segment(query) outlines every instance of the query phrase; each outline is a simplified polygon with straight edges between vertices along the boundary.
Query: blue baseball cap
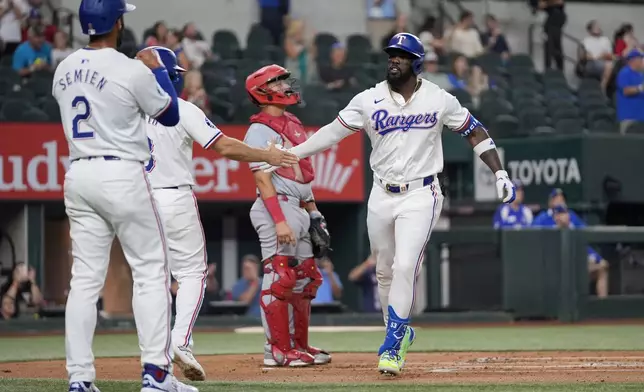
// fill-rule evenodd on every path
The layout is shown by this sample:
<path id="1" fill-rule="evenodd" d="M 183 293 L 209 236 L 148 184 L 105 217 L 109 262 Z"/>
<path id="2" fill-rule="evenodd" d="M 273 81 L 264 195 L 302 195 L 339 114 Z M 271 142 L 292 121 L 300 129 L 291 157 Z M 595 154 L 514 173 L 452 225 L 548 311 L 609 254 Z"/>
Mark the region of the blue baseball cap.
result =
<path id="1" fill-rule="evenodd" d="M 552 189 L 549 195 L 549 197 L 550 199 L 558 195 L 561 195 L 565 197 L 565 195 L 564 191 L 560 188 L 555 188 L 553 189 Z"/>
<path id="2" fill-rule="evenodd" d="M 626 55 L 625 59 L 628 61 L 629 61 L 636 58 L 640 58 L 644 57 L 644 53 L 638 49 L 633 49 Z"/>

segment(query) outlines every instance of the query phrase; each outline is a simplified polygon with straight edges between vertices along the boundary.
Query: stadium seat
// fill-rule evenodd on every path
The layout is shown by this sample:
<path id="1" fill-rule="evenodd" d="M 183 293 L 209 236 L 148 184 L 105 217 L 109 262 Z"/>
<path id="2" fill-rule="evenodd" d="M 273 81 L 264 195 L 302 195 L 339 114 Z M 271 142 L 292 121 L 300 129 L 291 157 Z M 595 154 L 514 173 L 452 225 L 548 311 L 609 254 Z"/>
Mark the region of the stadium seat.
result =
<path id="1" fill-rule="evenodd" d="M 490 132 L 494 138 L 500 139 L 503 138 L 509 138 L 517 136 L 520 134 L 520 129 L 519 122 L 517 118 L 513 116 L 505 114 L 503 114 L 495 117 L 492 123 L 492 126 Z"/>
<path id="2" fill-rule="evenodd" d="M 539 135 L 547 135 L 556 133 L 556 130 L 553 128 L 549 126 L 539 126 L 534 129 L 533 133 Z"/>
<path id="3" fill-rule="evenodd" d="M 636 122 L 631 124 L 631 125 L 627 127 L 626 132 L 628 134 L 644 134 L 644 123 L 640 122 Z"/>
<path id="4" fill-rule="evenodd" d="M 230 102 L 213 97 L 213 98 L 209 100 L 211 112 L 219 116 L 227 122 L 231 122 L 234 118 L 235 112 L 235 106 Z"/>
<path id="5" fill-rule="evenodd" d="M 554 123 L 555 123 L 559 120 L 564 119 L 577 119 L 583 123 L 585 121 L 580 118 L 580 113 L 578 107 L 561 107 L 557 108 L 553 108 L 551 112 L 551 116 Z"/>
<path id="6" fill-rule="evenodd" d="M 331 50 L 331 46 L 338 41 L 337 37 L 332 34 L 328 33 L 320 33 L 315 36 L 314 42 L 317 50 L 316 60 L 320 59 L 326 62 L 329 58 Z"/>
<path id="7" fill-rule="evenodd" d="M 40 108 L 44 112 L 45 112 L 51 121 L 60 121 L 61 119 L 59 106 L 57 102 L 53 98 L 51 99 L 43 100 Z"/>
<path id="8" fill-rule="evenodd" d="M 595 79 L 591 79 L 585 78 L 580 80 L 580 85 L 579 83 L 578 90 L 579 92 L 584 91 L 592 90 L 593 91 L 599 91 L 601 90 L 601 86 L 599 81 Z"/>
<path id="9" fill-rule="evenodd" d="M 212 51 L 217 54 L 223 59 L 235 59 L 240 57 L 241 50 L 239 42 L 234 32 L 227 30 L 219 30 L 213 33 L 212 44 Z"/>
<path id="10" fill-rule="evenodd" d="M 583 123 L 577 119 L 559 119 L 555 124 L 555 128 L 558 134 L 575 134 L 582 133 L 584 129 Z"/>
<path id="11" fill-rule="evenodd" d="M 476 62 L 483 70 L 487 74 L 497 74 L 498 69 L 503 67 L 503 61 L 500 55 L 496 53 L 491 52 L 487 53 L 481 55 L 476 58 Z"/>
<path id="12" fill-rule="evenodd" d="M 340 108 L 338 104 L 334 101 L 329 99 L 322 99 L 318 101 L 315 101 L 315 105 L 307 104 L 307 110 L 302 110 L 301 113 L 297 114 L 301 121 L 305 124 L 309 125 L 322 126 L 327 124 L 334 120 L 338 113 Z"/>
<path id="13" fill-rule="evenodd" d="M 520 113 L 526 110 L 533 109 L 539 109 L 545 111 L 542 103 L 538 99 L 532 98 L 527 98 L 523 97 L 513 101 L 513 105 L 517 113 Z"/>
<path id="14" fill-rule="evenodd" d="M 260 50 L 265 47 L 270 46 L 274 44 L 273 38 L 271 34 L 267 29 L 262 26 L 258 24 L 254 24 L 251 28 L 248 35 L 246 43 L 246 48 L 245 52 L 246 54 L 255 52 Z"/>
<path id="15" fill-rule="evenodd" d="M 50 120 L 47 114 L 43 111 L 35 107 L 30 107 L 25 111 L 21 114 L 22 118 L 22 121 L 27 122 L 49 122 Z"/>
<path id="16" fill-rule="evenodd" d="M 533 107 L 520 111 L 518 116 L 522 130 L 527 131 L 531 131 L 536 128 L 540 126 L 545 126 L 549 125 L 547 114 L 545 108 Z"/>
<path id="17" fill-rule="evenodd" d="M 468 91 L 461 89 L 455 89 L 448 92 L 453 95 L 454 95 L 461 104 L 468 103 L 473 101 L 472 97 Z"/>
<path id="18" fill-rule="evenodd" d="M 483 91 L 480 96 L 480 100 L 483 101 L 505 99 L 507 98 L 506 91 L 502 89 L 489 89 L 484 91 Z"/>
<path id="19" fill-rule="evenodd" d="M 0 110 L 3 114 L 6 121 L 22 121 L 22 113 L 26 111 L 31 108 L 30 101 L 26 99 L 14 98 L 6 98 Z"/>
<path id="20" fill-rule="evenodd" d="M 513 107 L 508 101 L 504 100 L 498 100 L 496 101 L 489 101 L 481 102 L 479 107 L 480 119 L 484 124 L 488 124 L 492 122 L 497 116 L 502 115 L 507 115 L 513 113 Z"/>
<path id="21" fill-rule="evenodd" d="M 510 57 L 507 64 L 508 68 L 529 68 L 534 69 L 534 64 L 532 59 L 530 55 L 524 54 L 515 54 Z"/>
<path id="22" fill-rule="evenodd" d="M 53 79 L 52 77 L 42 76 L 40 77 L 32 77 L 30 81 L 23 87 L 29 89 L 34 93 L 35 97 L 40 97 L 51 96 Z"/>
<path id="23" fill-rule="evenodd" d="M 591 123 L 590 122 L 588 128 L 591 133 L 605 133 L 614 134 L 619 132 L 618 125 L 613 121 L 609 121 L 602 119 Z"/>
<path id="24" fill-rule="evenodd" d="M 609 107 L 605 106 L 606 107 L 596 108 L 586 111 L 586 117 L 588 124 L 590 124 L 602 121 L 610 122 L 615 123 L 616 119 L 615 118 L 615 110 Z"/>

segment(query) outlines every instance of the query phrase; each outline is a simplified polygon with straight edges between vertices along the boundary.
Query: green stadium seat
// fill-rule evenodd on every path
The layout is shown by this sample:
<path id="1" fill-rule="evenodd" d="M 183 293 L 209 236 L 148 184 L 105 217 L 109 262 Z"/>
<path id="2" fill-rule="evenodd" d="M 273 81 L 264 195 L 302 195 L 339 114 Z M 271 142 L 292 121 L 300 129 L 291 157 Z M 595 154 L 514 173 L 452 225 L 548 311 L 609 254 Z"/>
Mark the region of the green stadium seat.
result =
<path id="1" fill-rule="evenodd" d="M 619 132 L 618 124 L 613 121 L 609 121 L 601 119 L 590 123 L 588 128 L 591 133 L 601 133 L 614 134 Z"/>
<path id="2" fill-rule="evenodd" d="M 521 129 L 525 131 L 531 131 L 536 128 L 540 126 L 549 126 L 546 109 L 541 107 L 534 107 L 532 108 L 525 109 L 519 112 L 518 116 L 520 123 Z"/>
<path id="3" fill-rule="evenodd" d="M 455 89 L 448 92 L 453 95 L 462 104 L 466 103 L 473 102 L 473 101 L 472 97 L 468 91 L 461 89 Z"/>
<path id="4" fill-rule="evenodd" d="M 515 54 L 510 57 L 507 63 L 507 68 L 529 68 L 534 69 L 534 64 L 532 59 L 530 55 L 524 54 Z"/>
<path id="5" fill-rule="evenodd" d="M 479 107 L 480 119 L 484 124 L 488 124 L 492 123 L 497 116 L 502 115 L 508 115 L 513 113 L 513 107 L 508 101 L 504 100 L 498 100 L 496 101 L 489 101 L 481 102 Z"/>
<path id="6" fill-rule="evenodd" d="M 555 128 L 558 134 L 578 134 L 584 132 L 584 127 L 583 122 L 578 119 L 559 119 L 555 124 Z"/>
<path id="7" fill-rule="evenodd" d="M 616 120 L 615 115 L 615 110 L 609 107 L 605 106 L 600 108 L 599 107 L 592 110 L 589 110 L 584 113 L 586 113 L 587 123 L 591 124 L 600 121 L 606 121 L 610 122 L 615 123 Z"/>
<path id="8" fill-rule="evenodd" d="M 236 35 L 233 31 L 227 30 L 218 30 L 213 33 L 212 40 L 212 52 L 219 54 L 223 58 L 235 58 L 239 57 L 240 45 L 239 41 Z"/>
<path id="9" fill-rule="evenodd" d="M 580 118 L 580 113 L 578 107 L 560 107 L 558 108 L 553 108 L 550 113 L 553 121 L 555 124 L 558 120 L 565 119 L 578 119 L 583 124 L 584 120 Z"/>
<path id="10" fill-rule="evenodd" d="M 553 128 L 549 126 L 539 126 L 534 129 L 533 133 L 539 135 L 545 135 L 552 134 L 556 133 L 556 130 Z"/>
<path id="11" fill-rule="evenodd" d="M 505 114 L 495 116 L 495 119 L 493 120 L 490 132 L 494 138 L 498 139 L 515 137 L 520 134 L 520 127 L 519 122 L 517 118 L 513 116 Z"/>
<path id="12" fill-rule="evenodd" d="M 640 122 L 636 122 L 631 124 L 631 125 L 627 127 L 626 132 L 628 134 L 644 134 L 644 123 Z"/>

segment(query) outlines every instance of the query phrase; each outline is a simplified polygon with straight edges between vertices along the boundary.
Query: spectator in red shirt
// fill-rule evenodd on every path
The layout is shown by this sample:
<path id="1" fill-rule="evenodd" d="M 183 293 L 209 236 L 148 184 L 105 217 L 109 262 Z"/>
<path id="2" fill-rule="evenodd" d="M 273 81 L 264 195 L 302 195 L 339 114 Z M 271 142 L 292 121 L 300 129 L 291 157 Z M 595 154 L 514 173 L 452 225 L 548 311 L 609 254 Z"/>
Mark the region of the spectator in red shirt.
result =
<path id="1" fill-rule="evenodd" d="M 41 26 L 44 32 L 45 40 L 50 43 L 54 43 L 54 38 L 57 31 L 56 25 L 49 25 L 45 24 L 40 11 L 36 8 L 32 8 L 30 12 L 25 24 L 22 29 L 22 42 L 26 41 L 28 38 L 28 29 L 33 26 Z"/>
<path id="2" fill-rule="evenodd" d="M 616 31 L 614 39 L 614 53 L 617 57 L 621 58 L 623 57 L 634 49 L 640 47 L 639 41 L 635 38 L 633 26 L 630 24 L 624 24 Z"/>

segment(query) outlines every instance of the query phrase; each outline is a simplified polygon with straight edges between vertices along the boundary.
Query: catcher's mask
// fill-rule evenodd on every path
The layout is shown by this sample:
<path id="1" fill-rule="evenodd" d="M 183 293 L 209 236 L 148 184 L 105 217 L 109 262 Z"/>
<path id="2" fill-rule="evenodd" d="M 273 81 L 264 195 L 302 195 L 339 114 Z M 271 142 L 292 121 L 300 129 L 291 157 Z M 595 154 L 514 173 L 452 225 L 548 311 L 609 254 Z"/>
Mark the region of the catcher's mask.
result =
<path id="1" fill-rule="evenodd" d="M 246 89 L 252 102 L 258 106 L 269 105 L 284 105 L 286 106 L 298 104 L 300 101 L 299 87 L 296 79 L 292 78 L 290 72 L 281 66 L 273 64 L 264 67 L 249 75 L 246 80 Z"/>

